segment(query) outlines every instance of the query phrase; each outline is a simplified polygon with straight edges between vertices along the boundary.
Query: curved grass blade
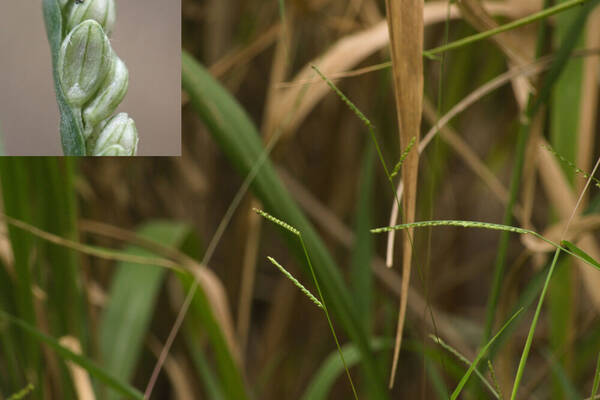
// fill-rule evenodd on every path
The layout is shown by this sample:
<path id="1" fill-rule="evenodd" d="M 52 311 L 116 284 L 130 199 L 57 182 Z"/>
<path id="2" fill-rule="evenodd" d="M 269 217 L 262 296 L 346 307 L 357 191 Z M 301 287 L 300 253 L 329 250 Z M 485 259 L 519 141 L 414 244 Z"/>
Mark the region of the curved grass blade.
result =
<path id="1" fill-rule="evenodd" d="M 600 387 L 600 354 L 599 354 L 596 368 L 594 378 L 592 389 L 591 397 L 592 399 L 596 398 L 596 396 Z"/>
<path id="2" fill-rule="evenodd" d="M 456 49 L 474 42 L 488 38 L 497 34 L 511 30 L 534 22 L 548 17 L 579 5 L 584 4 L 590 0 L 569 0 L 555 6 L 544 9 L 539 12 L 486 31 L 478 33 L 432 49 L 423 51 L 423 55 L 428 58 L 433 58 L 433 56 L 450 50 Z"/>
<path id="3" fill-rule="evenodd" d="M 83 128 L 66 102 L 65 96 L 59 83 L 58 77 L 57 66 L 58 55 L 62 40 L 63 24 L 61 10 L 57 0 L 43 0 L 43 12 L 47 35 L 51 50 L 53 74 L 57 101 L 60 113 L 60 134 L 63 151 L 66 156 L 85 156 L 85 143 L 83 137 Z"/>
<path id="4" fill-rule="evenodd" d="M 566 240 L 561 241 L 561 245 L 569 250 L 580 258 L 586 261 L 590 265 L 600 270 L 600 263 L 599 263 L 589 255 L 580 248 L 573 243 Z"/>
<path id="5" fill-rule="evenodd" d="M 515 379 L 513 385 L 511 400 L 515 400 L 520 383 L 528 357 L 539 316 L 541 312 L 541 308 L 553 273 L 556 266 L 560 250 L 561 249 L 557 248 L 551 265 L 546 277 L 544 284 L 529 331 L 522 353 Z"/>
<path id="6" fill-rule="evenodd" d="M 435 220 L 431 221 L 423 221 L 386 227 L 371 229 L 371 233 L 379 233 L 388 232 L 392 230 L 400 230 L 414 228 L 420 228 L 442 226 L 456 226 L 466 228 L 474 228 L 496 230 L 515 233 L 532 235 L 554 246 L 555 248 L 582 260 L 592 266 L 598 269 L 598 263 L 580 249 L 578 250 L 584 254 L 579 254 L 548 239 L 537 232 L 527 229 L 506 225 L 476 221 L 456 220 Z"/>
<path id="7" fill-rule="evenodd" d="M 358 200 L 355 213 L 355 239 L 351 255 L 350 278 L 351 286 L 355 294 L 355 303 L 360 315 L 362 316 L 365 329 L 369 332 L 371 328 L 373 319 L 373 297 L 373 274 L 369 265 L 373 255 L 374 239 L 368 230 L 372 224 L 374 205 L 374 167 L 375 151 L 373 146 L 369 146 L 365 151 L 358 188 Z"/>
<path id="8" fill-rule="evenodd" d="M 129 381 L 141 356 L 144 340 L 148 332 L 150 321 L 155 309 L 155 304 L 167 270 L 161 267 L 129 262 L 118 262 L 112 280 L 108 296 L 109 301 L 101 317 L 99 333 L 99 343 L 103 366 L 122 379 Z M 146 225 L 138 231 L 139 236 L 172 247 L 178 247 L 191 230 L 187 225 L 164 222 L 154 222 Z M 149 251 L 135 246 L 130 246 L 125 250 L 125 254 L 150 259 L 153 254 Z M 105 398 L 109 399 L 119 398 L 114 392 L 109 392 Z"/>
<path id="9" fill-rule="evenodd" d="M 28 323 L 5 312 L 0 309 L 0 317 L 5 318 L 36 340 L 46 344 L 56 351 L 62 357 L 73 362 L 86 370 L 90 374 L 122 395 L 132 399 L 144 400 L 142 393 L 127 384 L 121 382 L 115 377 L 86 357 L 74 353 L 63 346 L 55 339 L 41 332 L 36 328 Z"/>
<path id="10" fill-rule="evenodd" d="M 523 310 L 522 308 L 516 312 L 488 342 L 479 352 L 475 359 L 463 377 L 458 384 L 451 396 L 451 400 L 457 399 L 464 386 L 467 382 L 470 376 L 483 356 L 484 356 L 491 345 Z"/>

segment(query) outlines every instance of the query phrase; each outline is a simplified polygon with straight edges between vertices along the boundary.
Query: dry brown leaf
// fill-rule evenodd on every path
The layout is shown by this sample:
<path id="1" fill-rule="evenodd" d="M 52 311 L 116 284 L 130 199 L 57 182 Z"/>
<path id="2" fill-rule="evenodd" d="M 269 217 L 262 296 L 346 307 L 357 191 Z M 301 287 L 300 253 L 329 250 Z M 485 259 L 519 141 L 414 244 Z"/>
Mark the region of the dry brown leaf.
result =
<path id="1" fill-rule="evenodd" d="M 598 71 L 600 68 L 600 57 L 596 56 L 584 58 L 583 67 L 582 91 L 580 103 L 579 128 L 578 136 L 577 160 L 576 164 L 585 171 L 590 171 L 594 149 L 595 128 L 597 119 L 598 91 Z M 588 18 L 585 48 L 596 48 L 600 47 L 600 8 L 597 7 Z M 578 181 L 576 185 L 577 189 L 583 189 L 584 181 Z"/>
<path id="2" fill-rule="evenodd" d="M 215 63 L 208 69 L 215 78 L 220 77 L 233 67 L 241 64 L 248 63 L 253 58 L 269 47 L 276 40 L 281 28 L 281 24 L 275 24 L 257 37 L 252 43 L 245 47 L 240 49 L 236 49 L 230 52 Z"/>
<path id="3" fill-rule="evenodd" d="M 548 146 L 545 141 L 540 140 L 539 152 L 538 155 L 539 159 L 538 168 L 543 186 L 551 203 L 554 207 L 561 219 L 569 219 L 576 204 L 576 198 L 555 156 L 541 146 Z M 581 275 L 584 286 L 596 309 L 600 311 L 600 275 L 600 271 L 592 268 L 587 264 L 577 258 L 576 261 L 579 271 Z M 584 234 L 576 244 L 593 258 L 599 261 L 600 257 L 600 248 L 592 234 Z"/>
<path id="4" fill-rule="evenodd" d="M 198 285 L 202 288 L 211 306 L 215 318 L 220 326 L 234 360 L 241 366 L 242 357 L 236 340 L 230 308 L 225 290 L 223 285 L 217 276 L 209 268 L 203 267 L 194 268 L 192 272 Z"/>
<path id="5" fill-rule="evenodd" d="M 389 42 L 388 30 L 386 21 L 381 21 L 372 27 L 354 34 L 346 36 L 335 43 L 322 55 L 310 61 L 293 79 L 291 87 L 284 89 L 270 117 L 273 120 L 268 122 L 270 126 L 282 127 L 284 121 L 290 120 L 285 125 L 286 134 L 293 133 L 319 101 L 331 90 L 322 80 L 312 84 L 307 91 L 303 82 L 311 81 L 316 77 L 310 65 L 316 65 L 325 76 L 330 76 L 337 73 L 349 70 L 369 56 L 387 46 Z M 529 14 L 537 9 L 527 2 L 511 4 L 494 2 L 490 1 L 484 3 L 488 11 L 493 15 L 500 15 L 512 18 L 519 18 Z M 423 21 L 425 26 L 444 21 L 447 16 L 447 1 L 434 1 L 425 3 Z M 459 11 L 455 4 L 450 7 L 450 18 L 455 19 L 459 17 Z M 301 101 L 298 107 L 297 104 L 301 97 Z"/>
<path id="6" fill-rule="evenodd" d="M 510 68 L 526 64 L 532 59 L 527 56 L 534 48 L 534 42 L 528 41 L 523 39 L 524 35 L 520 32 L 508 31 L 491 37 L 491 40 L 505 53 L 508 58 L 508 64 Z M 458 0 L 458 4 L 463 18 L 477 30 L 481 32 L 489 30 L 500 26 L 491 16 L 484 7 L 478 0 Z M 527 99 L 532 87 L 528 79 L 522 76 L 518 76 L 512 80 L 512 84 L 516 99 L 521 109 L 524 110 L 526 105 Z"/>
<path id="7" fill-rule="evenodd" d="M 95 396 L 89 375 L 87 371 L 78 365 L 70 361 L 66 361 L 77 395 L 77 398 L 81 400 L 95 400 Z M 75 337 L 69 336 L 63 336 L 59 341 L 61 345 L 67 348 L 76 354 L 81 354 L 81 347 L 79 342 Z"/>
<path id="8" fill-rule="evenodd" d="M 422 54 L 424 34 L 423 14 L 424 0 L 386 0 L 386 10 L 390 40 L 390 45 L 396 107 L 399 124 L 400 147 L 405 149 L 412 140 L 416 140 L 415 147 L 419 143 L 422 108 L 423 90 L 423 58 Z M 393 387 L 402 340 L 411 271 L 413 243 L 413 229 L 403 230 L 403 250 L 402 289 L 394 352 L 389 387 Z M 403 223 L 410 223 L 414 221 L 416 204 L 419 152 L 410 151 L 403 164 L 401 174 L 404 185 L 403 208 Z"/>

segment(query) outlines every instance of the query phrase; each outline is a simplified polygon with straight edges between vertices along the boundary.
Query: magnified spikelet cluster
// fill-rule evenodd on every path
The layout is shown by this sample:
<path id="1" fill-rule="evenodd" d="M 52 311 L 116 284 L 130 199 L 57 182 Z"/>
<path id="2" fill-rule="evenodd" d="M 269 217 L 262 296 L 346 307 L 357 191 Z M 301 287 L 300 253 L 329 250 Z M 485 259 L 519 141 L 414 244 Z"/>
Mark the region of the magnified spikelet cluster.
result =
<path id="1" fill-rule="evenodd" d="M 87 155 L 106 156 L 133 156 L 137 153 L 138 135 L 134 121 L 125 113 L 113 114 L 127 92 L 129 77 L 128 70 L 123 62 L 112 49 L 109 38 L 114 26 L 116 17 L 114 0 L 59 0 L 63 16 L 64 26 L 64 35 L 58 59 L 58 77 L 67 102 L 78 120 L 84 137 Z"/>

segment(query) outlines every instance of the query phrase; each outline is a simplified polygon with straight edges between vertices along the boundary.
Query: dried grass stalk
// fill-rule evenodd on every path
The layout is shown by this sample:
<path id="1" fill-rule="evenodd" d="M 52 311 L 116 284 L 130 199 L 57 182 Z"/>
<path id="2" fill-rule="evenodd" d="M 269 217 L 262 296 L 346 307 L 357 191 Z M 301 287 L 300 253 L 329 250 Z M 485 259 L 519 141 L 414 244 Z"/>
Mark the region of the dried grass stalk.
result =
<path id="1" fill-rule="evenodd" d="M 417 147 L 419 142 L 423 95 L 423 59 L 422 55 L 424 30 L 423 15 L 424 2 L 420 0 L 386 0 L 387 19 L 390 39 L 390 46 L 392 62 L 392 70 L 395 92 L 396 107 L 399 124 L 400 148 L 406 148 L 414 137 Z M 400 348 L 405 317 L 411 269 L 412 255 L 412 229 L 408 229 L 403 234 L 403 259 L 402 288 L 394 354 L 389 386 L 393 386 Z M 419 152 L 413 151 L 408 154 L 402 168 L 402 176 L 404 184 L 403 211 L 403 223 L 409 223 L 414 221 L 418 172 Z"/>

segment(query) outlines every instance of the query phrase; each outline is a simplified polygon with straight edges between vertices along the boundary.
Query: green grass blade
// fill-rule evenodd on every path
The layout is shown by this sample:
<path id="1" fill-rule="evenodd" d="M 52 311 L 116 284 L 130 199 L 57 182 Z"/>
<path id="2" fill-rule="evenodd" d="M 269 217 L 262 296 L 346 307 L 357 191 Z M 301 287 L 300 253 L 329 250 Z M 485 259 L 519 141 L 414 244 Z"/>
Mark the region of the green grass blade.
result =
<path id="1" fill-rule="evenodd" d="M 546 359 L 550 364 L 550 366 L 554 374 L 557 378 L 557 381 L 562 391 L 563 398 L 574 399 L 579 399 L 584 398 L 578 392 L 573 383 L 567 374 L 567 372 L 564 368 L 558 361 L 550 352 L 547 351 L 543 353 Z"/>
<path id="2" fill-rule="evenodd" d="M 122 262 L 117 265 L 115 274 L 112 279 L 108 296 L 109 301 L 101 317 L 99 336 L 99 343 L 103 366 L 125 381 L 129 381 L 132 377 L 141 355 L 144 340 L 147 335 L 150 321 L 155 309 L 155 304 L 167 269 L 155 266 Z M 166 222 L 152 222 L 143 227 L 137 232 L 141 237 L 171 247 L 176 247 L 180 245 L 190 230 L 188 226 L 181 224 Z M 138 256 L 151 257 L 152 253 L 148 250 L 133 246 L 126 249 L 125 253 Z M 108 393 L 107 399 L 113 399 L 118 398 L 115 393 Z"/>
<path id="3" fill-rule="evenodd" d="M 476 357 L 465 374 L 462 378 L 453 392 L 451 396 L 451 400 L 455 400 L 458 396 L 469 379 L 473 371 L 477 366 L 479 362 L 483 357 L 486 353 L 489 348 L 492 344 L 512 322 L 522 311 L 523 309 L 518 310 L 502 327 L 488 342 L 478 353 Z"/>
<path id="4" fill-rule="evenodd" d="M 77 222 L 77 210 L 74 185 L 75 173 L 74 160 L 67 158 L 59 158 L 41 157 L 29 159 L 30 178 L 33 182 L 31 194 L 39 227 L 49 233 L 68 240 L 78 241 Z M 88 348 L 88 328 L 85 305 L 85 300 L 80 276 L 78 254 L 72 249 L 45 241 L 39 244 L 40 259 L 48 260 L 52 268 L 50 277 L 47 281 L 48 304 L 51 330 L 53 336 L 60 337 L 68 334 L 77 337 L 85 353 Z M 71 310 L 67 314 L 64 310 Z"/>
<path id="5" fill-rule="evenodd" d="M 190 358 L 204 384 L 205 398 L 213 400 L 221 400 L 225 399 L 222 388 L 222 383 L 209 363 L 201 347 L 197 337 L 197 332 L 194 332 L 189 323 L 185 323 L 182 328 L 185 341 L 189 351 Z"/>
<path id="6" fill-rule="evenodd" d="M 61 10 L 57 0 L 43 0 L 43 12 L 47 35 L 51 50 L 55 91 L 60 113 L 60 129 L 61 141 L 64 154 L 68 156 L 81 156 L 85 155 L 85 144 L 83 136 L 83 130 L 67 103 L 58 78 L 57 66 L 59 50 L 62 42 L 63 23 Z"/>
<path id="7" fill-rule="evenodd" d="M 324 361 L 311 379 L 301 399 L 304 400 L 323 400 L 327 399 L 333 385 L 345 371 L 344 366 L 337 352 L 332 352 Z M 341 347 L 348 367 L 356 366 L 361 361 L 361 355 L 358 349 L 352 344 L 348 344 Z M 390 340 L 385 340 L 380 338 L 376 338 L 371 341 L 372 348 L 377 351 L 392 347 L 393 342 Z"/>
<path id="8" fill-rule="evenodd" d="M 353 291 L 355 294 L 355 302 L 358 313 L 362 318 L 366 330 L 369 332 L 371 328 L 373 308 L 373 277 L 370 265 L 373 254 L 373 238 L 369 231 L 372 219 L 374 183 L 374 160 L 375 154 L 373 146 L 368 146 L 365 152 L 359 183 L 357 208 L 355 214 L 355 241 L 352 250 L 350 269 L 350 279 Z"/>
<path id="9" fill-rule="evenodd" d="M 322 284 L 327 302 L 349 336 L 361 352 L 365 383 L 372 399 L 384 399 L 388 397 L 383 380 L 383 374 L 379 370 L 373 355 L 360 317 L 354 307 L 353 299 L 344 282 L 339 270 L 330 254 L 314 229 L 300 210 L 279 179 L 271 163 L 267 159 L 252 184 L 252 190 L 268 211 L 283 218 L 291 225 L 301 231 L 314 264 L 318 281 Z M 190 97 L 192 105 L 204 122 L 224 153 L 242 176 L 247 175 L 264 151 L 256 129 L 248 117 L 233 98 L 211 77 L 209 73 L 188 54 L 184 52 L 182 56 L 182 85 Z M 305 265 L 302 250 L 297 241 L 286 238 L 290 247 L 309 273 L 308 266 Z"/>
<path id="10" fill-rule="evenodd" d="M 210 342 L 219 375 L 220 382 L 222 382 L 221 389 L 226 399 L 233 400 L 240 400 L 249 399 L 250 397 L 245 386 L 245 381 L 238 362 L 232 353 L 223 331 L 218 320 L 213 313 L 213 309 L 203 289 L 202 284 L 199 284 L 194 295 L 186 319 L 189 323 L 190 328 L 192 332 L 201 333 L 205 333 Z M 180 280 L 185 292 L 188 293 L 194 281 L 192 277 L 188 274 L 178 274 Z M 198 336 L 194 339 L 198 340 Z"/>
<path id="11" fill-rule="evenodd" d="M 470 367 L 473 365 L 468 359 L 457 350 L 443 341 L 442 339 L 433 335 L 429 335 L 432 340 L 448 351 L 465 364 Z M 493 387 L 491 385 L 485 377 L 481 374 L 477 368 L 473 368 L 473 371 L 480 380 L 496 398 L 500 398 L 498 391 Z"/>
<path id="12" fill-rule="evenodd" d="M 594 379 L 592 387 L 591 398 L 595 398 L 598 393 L 598 391 L 600 387 L 600 352 L 599 354 L 595 372 L 594 377 Z"/>
<path id="13" fill-rule="evenodd" d="M 6 319 L 37 341 L 45 344 L 49 346 L 59 355 L 64 359 L 71 361 L 83 368 L 92 376 L 113 389 L 120 394 L 129 398 L 143 400 L 143 394 L 131 386 L 121 382 L 114 376 L 113 372 L 109 373 L 106 369 L 101 368 L 92 361 L 85 357 L 77 354 L 64 347 L 55 339 L 41 332 L 33 326 L 21 319 L 15 317 L 0 310 L 0 317 Z"/>
<path id="14" fill-rule="evenodd" d="M 524 118 L 521 118 L 517 140 L 514 165 L 510 186 L 509 200 L 505 209 L 503 223 L 510 226 L 512 219 L 512 210 L 515 204 L 520 185 L 525 153 L 525 148 L 529 134 L 530 124 L 543 104 L 548 102 L 553 88 L 569 60 L 577 39 L 580 35 L 586 18 L 593 7 L 598 4 L 598 0 L 591 0 L 583 3 L 578 12 L 577 19 L 571 24 L 562 44 L 557 52 L 551 67 L 545 77 L 542 85 L 536 97 L 530 95 L 528 100 Z M 492 286 L 486 308 L 486 319 L 484 330 L 483 340 L 486 341 L 491 332 L 503 278 L 508 248 L 508 235 L 503 233 L 500 238 L 494 271 Z M 536 57 L 540 58 L 545 42 L 546 25 L 544 21 L 540 27 L 536 52 Z M 545 0 L 545 4 L 550 4 L 549 0 Z"/>
<path id="15" fill-rule="evenodd" d="M 586 257 L 582 250 L 575 252 L 548 239 L 534 231 L 518 227 L 500 224 L 476 221 L 454 220 L 434 220 L 432 221 L 421 221 L 412 223 L 371 229 L 371 233 L 384 233 L 393 230 L 400 230 L 412 228 L 420 228 L 446 226 L 453 226 L 467 228 L 486 229 L 523 234 L 530 234 L 542 240 L 558 249 L 583 261 L 596 268 L 598 263 L 588 255 Z"/>
<path id="16" fill-rule="evenodd" d="M 0 374 L 0 387 L 6 392 L 15 391 L 26 383 L 26 379 L 22 372 L 23 372 L 19 365 L 18 359 L 20 355 L 18 350 L 20 345 L 17 339 L 17 333 L 12 325 L 0 322 L 0 359 L 4 368 L 4 374 Z M 0 262 L 0 309 L 12 314 L 17 314 L 16 307 L 14 303 L 14 297 L 12 279 L 8 273 L 4 265 Z"/>
<path id="17" fill-rule="evenodd" d="M 557 351 L 561 348 L 565 355 L 556 359 L 552 365 L 552 399 L 559 400 L 570 396 L 564 378 L 561 374 L 565 369 L 571 373 L 572 364 L 573 344 L 571 340 L 575 326 L 575 314 L 576 306 L 575 301 L 576 271 L 571 268 L 563 268 L 555 270 L 556 277 L 550 285 L 548 297 L 549 327 L 549 339 L 551 351 Z M 556 81 L 550 96 L 549 119 L 549 140 L 554 149 L 559 149 L 563 159 L 577 160 L 578 136 L 583 74 L 583 58 L 570 58 L 565 64 L 562 72 Z M 566 43 L 574 47 L 581 48 L 584 42 L 582 34 L 573 35 L 570 31 L 574 23 L 583 25 L 586 21 L 576 9 L 557 15 L 553 37 L 556 46 L 560 46 Z M 573 185 L 576 171 L 566 165 L 561 166 L 569 182 Z M 558 262 L 565 263 L 569 266 L 573 265 L 572 260 L 565 259 Z M 564 4 L 564 0 L 558 0 L 557 4 Z"/>
<path id="18" fill-rule="evenodd" d="M 423 51 L 424 56 L 431 58 L 435 55 L 467 45 L 493 36 L 534 22 L 548 17 L 579 5 L 584 4 L 590 0 L 569 0 L 555 6 L 547 8 L 539 12 L 523 18 L 511 22 L 483 32 L 478 33 L 473 35 L 447 44 L 430 50 Z"/>
<path id="19" fill-rule="evenodd" d="M 566 248 L 570 251 L 575 254 L 580 258 L 586 261 L 590 265 L 596 268 L 596 269 L 600 270 L 600 264 L 588 254 L 580 248 L 573 243 L 566 240 L 561 241 L 561 245 Z"/>
<path id="20" fill-rule="evenodd" d="M 29 222 L 33 222 L 33 216 L 31 200 L 33 196 L 33 192 L 30 186 L 30 171 L 28 163 L 22 158 L 0 158 L 0 173 L 4 210 L 6 214 L 12 217 Z M 32 326 L 36 326 L 36 319 L 33 306 L 34 302 L 31 288 L 35 285 L 30 269 L 30 258 L 34 251 L 34 239 L 25 232 L 8 225 L 8 233 L 14 257 L 14 269 L 16 273 L 16 279 L 13 292 L 15 297 L 14 301 L 16 308 L 17 316 Z M 20 356 L 24 363 L 23 368 L 38 372 L 40 357 L 39 347 L 30 336 L 20 336 L 16 338 L 19 342 Z"/>
<path id="21" fill-rule="evenodd" d="M 547 290 L 560 253 L 560 249 L 556 249 L 554 257 L 547 275 L 538 303 L 530 328 L 522 354 L 514 382 L 511 396 L 511 400 L 515 400 L 520 383 L 528 357 L 540 313 L 545 296 Z"/>

